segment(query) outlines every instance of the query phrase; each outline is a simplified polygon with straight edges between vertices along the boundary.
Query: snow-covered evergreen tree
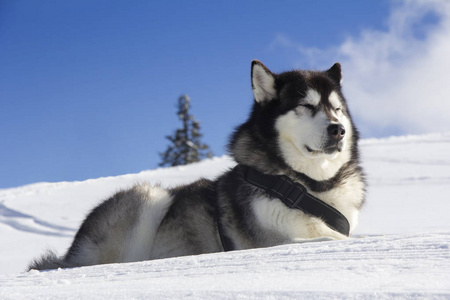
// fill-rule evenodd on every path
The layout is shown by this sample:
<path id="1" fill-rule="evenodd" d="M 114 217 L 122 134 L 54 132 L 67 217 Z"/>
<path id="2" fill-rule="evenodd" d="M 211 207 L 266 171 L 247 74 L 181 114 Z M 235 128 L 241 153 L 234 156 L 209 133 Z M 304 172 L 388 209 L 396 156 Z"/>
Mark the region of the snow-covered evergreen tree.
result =
<path id="1" fill-rule="evenodd" d="M 209 146 L 201 142 L 200 124 L 189 112 L 191 105 L 189 95 L 181 95 L 178 100 L 178 110 L 177 114 L 182 123 L 182 128 L 176 130 L 173 136 L 165 136 L 171 142 L 166 151 L 160 154 L 162 161 L 158 166 L 172 166 L 185 165 L 190 163 L 197 162 L 204 158 L 209 158 L 213 155 L 209 148 Z"/>

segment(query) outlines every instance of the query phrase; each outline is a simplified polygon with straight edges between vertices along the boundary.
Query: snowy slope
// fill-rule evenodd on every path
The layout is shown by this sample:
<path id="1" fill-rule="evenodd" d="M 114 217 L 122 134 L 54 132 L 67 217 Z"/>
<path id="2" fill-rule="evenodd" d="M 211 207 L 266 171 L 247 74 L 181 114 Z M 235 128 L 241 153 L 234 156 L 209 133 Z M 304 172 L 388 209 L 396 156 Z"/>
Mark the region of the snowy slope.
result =
<path id="1" fill-rule="evenodd" d="M 101 298 L 116 299 L 155 299 L 164 298 L 183 299 L 196 298 L 219 299 L 256 298 L 272 298 L 277 299 L 306 297 L 310 299 L 317 299 L 321 297 L 341 297 L 358 299 L 369 298 L 379 299 L 397 297 L 412 298 L 420 296 L 450 297 L 449 290 L 450 276 L 449 233 L 436 233 L 369 238 L 344 241 L 297 245 L 287 245 L 264 249 L 260 249 L 159 260 L 137 263 L 106 265 L 45 272 L 31 271 L 30 273 L 0 277 L 0 299 L 58 298 L 87 299 Z"/>
<path id="2" fill-rule="evenodd" d="M 0 190 L 0 286 L 0 299 L 43 298 L 147 298 L 151 296 L 170 298 L 212 298 L 223 299 L 248 298 L 296 298 L 300 297 L 329 298 L 392 298 L 450 298 L 450 201 L 450 133 L 421 136 L 398 137 L 380 140 L 364 140 L 361 144 L 364 164 L 369 184 L 367 204 L 362 212 L 355 240 L 296 245 L 287 245 L 270 248 L 195 256 L 127 264 L 108 265 L 42 272 L 21 273 L 30 259 L 50 247 L 63 254 L 86 213 L 97 203 L 119 189 L 126 188 L 138 182 L 147 181 L 168 186 L 190 182 L 200 177 L 213 178 L 234 164 L 228 157 L 216 158 L 193 165 L 182 167 L 147 171 L 136 174 L 90 180 L 82 182 L 40 183 L 17 188 Z"/>

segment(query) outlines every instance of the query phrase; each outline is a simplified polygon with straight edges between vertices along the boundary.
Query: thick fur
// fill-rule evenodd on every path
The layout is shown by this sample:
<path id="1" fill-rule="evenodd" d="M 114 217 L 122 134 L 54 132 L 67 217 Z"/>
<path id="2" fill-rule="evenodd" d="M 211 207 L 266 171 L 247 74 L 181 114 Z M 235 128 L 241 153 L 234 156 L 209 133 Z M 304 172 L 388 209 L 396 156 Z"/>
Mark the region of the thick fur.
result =
<path id="1" fill-rule="evenodd" d="M 144 260 L 224 251 L 218 228 L 224 237 L 231 242 L 233 249 L 245 249 L 270 246 L 288 243 L 348 238 L 328 227 L 322 220 L 295 209 L 290 209 L 279 200 L 268 195 L 265 191 L 246 182 L 238 165 L 248 165 L 266 174 L 285 175 L 305 186 L 309 192 L 337 209 L 348 218 L 352 232 L 357 224 L 359 210 L 364 203 L 365 189 L 364 177 L 359 161 L 357 144 L 358 133 L 352 121 L 346 101 L 341 91 L 341 69 L 338 63 L 325 72 L 296 70 L 275 75 L 259 61 L 252 61 L 251 80 L 255 101 L 249 119 L 236 129 L 230 138 L 229 149 L 238 166 L 213 181 L 202 179 L 191 184 L 167 190 L 157 186 L 142 184 L 116 194 L 96 207 L 85 219 L 66 254 L 60 258 L 50 251 L 30 264 L 29 269 L 50 269 Z"/>

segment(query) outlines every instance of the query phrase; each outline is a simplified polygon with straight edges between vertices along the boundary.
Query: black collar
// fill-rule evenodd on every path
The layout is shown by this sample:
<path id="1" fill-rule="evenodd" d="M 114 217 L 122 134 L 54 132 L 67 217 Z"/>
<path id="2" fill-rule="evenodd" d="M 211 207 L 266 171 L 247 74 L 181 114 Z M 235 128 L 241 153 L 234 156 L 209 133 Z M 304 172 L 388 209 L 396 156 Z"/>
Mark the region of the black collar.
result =
<path id="1" fill-rule="evenodd" d="M 321 200 L 308 193 L 304 186 L 297 182 L 293 182 L 288 176 L 282 175 L 267 175 L 247 166 L 241 165 L 236 166 L 242 170 L 245 180 L 249 183 L 265 190 L 270 195 L 281 200 L 287 206 L 294 209 L 299 209 L 306 213 L 323 220 L 328 226 L 344 235 L 349 236 L 350 225 L 348 221 L 343 214 L 333 207 Z"/>

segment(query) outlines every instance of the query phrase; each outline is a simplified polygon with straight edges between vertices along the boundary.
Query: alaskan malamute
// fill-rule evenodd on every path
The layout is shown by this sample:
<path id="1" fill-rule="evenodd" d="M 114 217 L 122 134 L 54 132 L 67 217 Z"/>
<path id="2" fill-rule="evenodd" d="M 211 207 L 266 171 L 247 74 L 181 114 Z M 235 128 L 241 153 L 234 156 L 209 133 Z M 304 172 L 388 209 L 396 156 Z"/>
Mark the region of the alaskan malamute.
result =
<path id="1" fill-rule="evenodd" d="M 365 192 L 365 182 L 358 155 L 358 133 L 352 121 L 346 101 L 341 90 L 341 67 L 337 62 L 327 71 L 306 71 L 298 70 L 275 74 L 255 59 L 251 67 L 251 82 L 255 101 L 249 119 L 237 128 L 230 138 L 229 151 L 238 165 L 213 181 L 201 179 L 191 184 L 171 189 L 142 184 L 116 194 L 93 209 L 83 222 L 66 254 L 60 257 L 50 252 L 30 264 L 29 269 L 43 269 L 62 268 L 110 263 L 139 261 L 160 258 L 271 246 L 288 243 L 348 238 L 356 226 L 359 210 L 364 202 Z"/>

